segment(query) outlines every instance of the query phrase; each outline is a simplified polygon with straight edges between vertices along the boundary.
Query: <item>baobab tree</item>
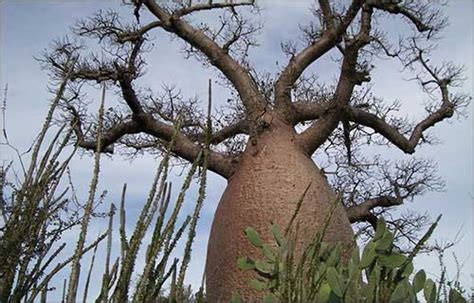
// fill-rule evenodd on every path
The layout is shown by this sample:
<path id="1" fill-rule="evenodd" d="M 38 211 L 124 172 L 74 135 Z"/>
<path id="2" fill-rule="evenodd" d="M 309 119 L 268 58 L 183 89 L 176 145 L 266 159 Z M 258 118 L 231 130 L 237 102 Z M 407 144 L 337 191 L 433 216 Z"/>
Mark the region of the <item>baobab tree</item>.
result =
<path id="1" fill-rule="evenodd" d="M 216 211 L 208 246 L 206 273 L 207 296 L 209 302 L 228 301 L 232 293 L 240 293 L 247 301 L 258 295 L 246 285 L 252 273 L 239 271 L 236 258 L 257 253 L 244 237 L 244 228 L 252 226 L 265 237 L 271 221 L 283 227 L 288 225 L 300 198 L 302 203 L 297 215 L 300 246 L 309 240 L 319 231 L 332 205 L 336 206 L 325 234 L 326 241 L 347 247 L 353 244 L 354 233 L 351 224 L 373 225 L 379 215 L 388 214 L 387 210 L 427 190 L 439 190 L 443 184 L 435 175 L 435 167 L 431 162 L 415 159 L 395 164 L 363 156 L 367 145 L 394 145 L 405 154 L 413 154 L 419 145 L 432 143 L 426 131 L 442 121 L 451 117 L 468 103 L 471 97 L 449 90 L 462 82 L 462 68 L 446 62 L 438 66 L 429 59 L 433 44 L 446 22 L 437 4 L 429 1 L 365 0 L 339 1 L 318 0 L 312 6 L 313 21 L 301 27 L 303 40 L 281 43 L 289 62 L 274 75 L 259 73 L 248 57 L 249 49 L 257 45 L 257 36 L 262 27 L 257 21 L 258 9 L 256 2 L 176 1 L 135 0 L 129 4 L 134 17 L 129 23 L 115 11 L 99 12 L 73 26 L 73 35 L 97 40 L 101 53 L 85 53 L 86 47 L 71 38 L 60 40 L 42 59 L 54 78 L 70 79 L 62 104 L 80 147 L 93 151 L 99 145 L 104 153 L 113 153 L 116 149 L 154 152 L 163 150 L 173 140 L 171 151 L 178 158 L 193 163 L 207 143 L 211 145 L 207 163 L 210 170 L 229 181 Z M 224 110 L 213 113 L 213 123 L 210 131 L 197 100 L 185 100 L 171 87 L 158 94 L 140 87 L 136 81 L 144 74 L 145 54 L 152 55 L 150 34 L 154 31 L 164 31 L 184 42 L 184 56 L 197 58 L 207 68 L 216 68 L 220 73 L 220 84 L 230 90 L 232 94 Z M 370 92 L 372 62 L 375 57 L 397 60 L 433 101 L 426 106 L 426 116 L 416 123 L 396 116 L 400 103 L 388 103 Z M 97 137 L 95 116 L 88 114 L 81 91 L 84 83 L 102 83 L 117 91 L 125 106 L 111 107 L 105 115 L 104 131 Z M 308 74 L 309 67 L 330 52 L 339 66 L 337 80 L 331 84 L 318 82 L 317 74 Z M 396 42 L 381 26 L 381 19 L 390 16 L 409 25 L 412 31 L 404 31 Z M 409 216 L 391 222 L 409 240 L 425 218 Z M 326 154 L 332 171 L 329 176 L 312 158 L 317 152 Z M 194 17 L 204 11 L 216 12 L 219 18 L 208 24 Z"/>

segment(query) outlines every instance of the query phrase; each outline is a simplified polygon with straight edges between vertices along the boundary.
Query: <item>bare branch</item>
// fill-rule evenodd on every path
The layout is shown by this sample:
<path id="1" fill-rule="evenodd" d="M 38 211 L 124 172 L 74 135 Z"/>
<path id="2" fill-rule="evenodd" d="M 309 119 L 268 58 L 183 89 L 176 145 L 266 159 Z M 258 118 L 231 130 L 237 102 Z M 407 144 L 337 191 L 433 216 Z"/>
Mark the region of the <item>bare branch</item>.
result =
<path id="1" fill-rule="evenodd" d="M 427 32 L 429 38 L 441 29 L 446 25 L 446 19 L 442 17 L 440 11 L 436 10 L 432 8 L 433 4 L 425 1 L 412 1 L 405 3 L 399 3 L 395 1 L 390 1 L 370 0 L 367 4 L 377 9 L 382 10 L 391 14 L 400 14 L 407 18 L 416 28 L 420 33 Z"/>
<path id="2" fill-rule="evenodd" d="M 442 100 L 441 104 L 437 110 L 431 113 L 414 127 L 409 138 L 400 133 L 398 129 L 387 123 L 385 120 L 363 110 L 351 107 L 347 109 L 347 115 L 349 120 L 371 128 L 380 134 L 396 146 L 406 153 L 410 154 L 414 153 L 415 149 L 423 135 L 424 131 L 442 121 L 453 116 L 455 107 L 453 103 L 450 101 L 448 89 L 448 84 L 446 80 L 441 80 L 438 84 L 441 92 Z"/>
<path id="3" fill-rule="evenodd" d="M 121 138 L 126 135 L 131 134 L 145 133 L 169 143 L 173 138 L 175 131 L 174 127 L 158 121 L 154 119 L 149 115 L 143 114 L 138 122 L 134 120 L 120 123 L 105 131 L 101 138 L 102 152 L 113 152 L 111 145 L 115 143 Z M 174 137 L 174 143 L 171 148 L 171 152 L 188 161 L 193 162 L 199 154 L 201 147 L 193 142 L 183 134 L 179 133 Z M 215 151 L 210 151 L 209 169 L 226 178 L 228 178 L 232 175 L 235 164 L 235 159 L 229 156 L 225 156 Z M 97 147 L 97 140 L 85 140 L 81 130 L 79 130 L 77 121 L 75 127 L 79 146 L 85 149 L 93 150 Z"/>
<path id="4" fill-rule="evenodd" d="M 101 53 L 92 53 L 81 57 L 81 50 L 85 49 L 81 43 L 75 40 L 67 38 L 56 42 L 51 53 L 44 53 L 40 60 L 46 68 L 50 69 L 54 77 L 60 79 L 67 73 L 67 56 L 76 56 L 77 62 L 70 74 L 71 80 L 77 83 L 92 81 L 99 83 L 106 81 L 115 82 L 122 80 L 126 80 L 130 81 L 137 78 L 142 75 L 142 68 L 144 64 L 141 54 L 144 50 L 144 38 L 140 37 L 125 45 L 119 44 L 111 44 L 106 47 L 102 48 Z"/>
<path id="5" fill-rule="evenodd" d="M 251 117 L 256 118 L 262 112 L 265 107 L 265 103 L 258 91 L 257 85 L 249 75 L 247 70 L 233 59 L 226 51 L 210 38 L 201 31 L 195 28 L 181 18 L 169 13 L 153 0 L 146 0 L 144 3 L 153 15 L 154 14 L 163 24 L 163 28 L 168 31 L 175 34 L 188 43 L 203 53 L 208 58 L 210 63 L 220 70 L 229 80 L 234 85 L 240 96 L 242 101 Z"/>
<path id="6" fill-rule="evenodd" d="M 303 123 L 306 121 L 312 121 L 318 119 L 327 113 L 333 105 L 332 104 L 334 88 L 319 84 L 317 75 L 311 74 L 312 75 L 300 77 L 296 83 L 292 93 L 294 100 L 293 105 L 296 111 L 294 124 Z"/>
<path id="7" fill-rule="evenodd" d="M 398 197 L 386 196 L 382 196 L 376 198 L 370 199 L 357 205 L 351 206 L 346 209 L 346 213 L 351 223 L 354 223 L 362 221 L 370 221 L 373 215 L 371 212 L 371 210 L 377 207 L 386 207 L 384 208 L 401 205 L 404 201 Z"/>
<path id="8" fill-rule="evenodd" d="M 275 108 L 286 116 L 290 116 L 290 120 L 294 110 L 291 101 L 291 90 L 294 84 L 301 75 L 311 64 L 330 50 L 338 43 L 340 42 L 345 31 L 356 16 L 362 6 L 364 1 L 354 0 L 351 4 L 342 20 L 334 29 L 328 30 L 323 33 L 322 37 L 304 49 L 299 53 L 292 57 L 288 64 L 283 71 L 275 84 Z"/>
<path id="9" fill-rule="evenodd" d="M 302 133 L 298 135 L 299 142 L 304 149 L 308 155 L 312 155 L 316 150 L 320 146 L 324 143 L 337 126 L 339 122 L 338 112 L 334 109 L 334 105 L 329 112 L 317 120 L 307 129 Z"/>
<path id="10" fill-rule="evenodd" d="M 341 109 L 345 108 L 349 103 L 353 94 L 354 87 L 370 80 L 368 76 L 368 71 L 364 69 L 359 70 L 358 60 L 359 52 L 363 46 L 369 43 L 370 37 L 372 10 L 369 8 L 364 8 L 362 14 L 359 33 L 352 39 L 347 39 L 338 83 L 335 92 L 332 103 L 324 116 L 312 124 L 309 128 L 299 135 L 299 140 L 309 155 L 313 154 L 316 149 L 324 143 L 337 126 L 342 117 L 341 114 Z"/>
<path id="11" fill-rule="evenodd" d="M 172 15 L 178 18 L 198 11 L 210 10 L 214 9 L 233 8 L 240 6 L 246 6 L 253 5 L 255 4 L 255 0 L 245 1 L 235 3 L 233 2 L 223 2 L 213 3 L 212 0 L 207 3 L 199 3 L 186 7 L 176 10 Z"/>
<path id="12" fill-rule="evenodd" d="M 210 144 L 217 145 L 230 138 L 235 136 L 239 134 L 249 134 L 249 122 L 245 120 L 241 120 L 237 122 L 226 126 L 217 131 L 218 132 L 213 133 L 210 139 Z M 205 141 L 205 133 L 200 133 L 190 138 L 203 144 Z"/>
<path id="13" fill-rule="evenodd" d="M 323 24 L 327 29 L 332 30 L 335 26 L 335 22 L 333 12 L 332 14 L 332 9 L 330 5 L 328 0 L 319 0 L 319 3 L 320 7 L 324 20 L 324 24 Z"/>
<path id="14" fill-rule="evenodd" d="M 319 119 L 321 117 L 326 114 L 331 107 L 331 105 L 325 102 L 307 102 L 301 101 L 293 103 L 296 111 L 295 122 L 296 123 L 302 122 L 306 121 Z"/>
<path id="15" fill-rule="evenodd" d="M 113 11 L 104 11 L 100 10 L 89 18 L 80 20 L 74 25 L 72 29 L 74 33 L 80 36 L 87 37 L 96 38 L 100 41 L 107 40 L 107 42 L 112 43 L 124 44 L 128 42 L 134 42 L 142 38 L 150 30 L 161 26 L 161 22 L 157 21 L 148 23 L 140 28 L 137 24 L 129 25 L 124 23 L 119 14 Z"/>
<path id="16" fill-rule="evenodd" d="M 139 116 L 144 114 L 144 111 L 133 88 L 131 81 L 126 79 L 122 79 L 119 81 L 122 92 L 122 95 L 127 104 L 130 108 L 135 118 L 138 118 Z"/>
<path id="17" fill-rule="evenodd" d="M 119 123 L 108 129 L 104 130 L 103 134 L 100 138 L 101 142 L 101 152 L 109 153 L 113 153 L 114 149 L 113 144 L 119 140 L 122 137 L 128 134 L 135 134 L 140 133 L 143 129 L 137 122 L 132 120 L 133 121 L 128 121 Z M 94 140 L 91 141 L 86 139 L 83 133 L 80 121 L 77 116 L 72 124 L 77 140 L 77 144 L 81 147 L 85 149 L 91 150 L 95 150 L 98 142 Z"/>

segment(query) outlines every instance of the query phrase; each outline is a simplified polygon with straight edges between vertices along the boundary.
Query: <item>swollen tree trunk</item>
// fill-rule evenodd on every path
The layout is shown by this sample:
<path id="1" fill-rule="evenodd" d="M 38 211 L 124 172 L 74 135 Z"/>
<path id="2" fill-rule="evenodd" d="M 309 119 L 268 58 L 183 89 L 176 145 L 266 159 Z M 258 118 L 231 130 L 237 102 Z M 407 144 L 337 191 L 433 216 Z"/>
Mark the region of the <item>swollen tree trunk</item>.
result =
<path id="1" fill-rule="evenodd" d="M 311 159 L 298 144 L 293 127 L 274 119 L 269 128 L 250 141 L 240 160 L 236 171 L 230 179 L 216 211 L 209 242 L 206 269 L 206 285 L 208 302 L 228 302 L 233 293 L 239 293 L 245 302 L 258 301 L 262 298 L 262 294 L 248 287 L 248 282 L 255 273 L 240 270 L 237 266 L 237 258 L 244 256 L 259 256 L 258 252 L 247 240 L 244 233 L 245 228 L 253 226 L 266 242 L 270 242 L 269 230 L 271 222 L 278 224 L 282 229 L 286 227 L 294 213 L 299 199 L 310 184 L 297 218 L 299 226 L 298 238 L 307 244 L 320 229 L 335 200 L 335 196 L 326 179 Z M 341 204 L 336 209 L 325 235 L 325 240 L 331 243 L 340 243 L 344 246 L 352 244 L 353 238 L 353 231 Z"/>

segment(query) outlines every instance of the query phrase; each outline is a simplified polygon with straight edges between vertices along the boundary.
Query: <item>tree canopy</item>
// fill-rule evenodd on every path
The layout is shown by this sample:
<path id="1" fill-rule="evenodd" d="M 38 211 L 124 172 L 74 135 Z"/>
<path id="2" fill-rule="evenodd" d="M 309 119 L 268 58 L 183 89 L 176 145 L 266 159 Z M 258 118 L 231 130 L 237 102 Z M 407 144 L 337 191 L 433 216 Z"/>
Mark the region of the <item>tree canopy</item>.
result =
<path id="1" fill-rule="evenodd" d="M 185 99 L 175 87 L 166 87 L 158 93 L 140 85 L 138 80 L 147 72 L 160 66 L 146 66 L 146 56 L 153 56 L 153 31 L 164 31 L 183 42 L 183 56 L 196 58 L 205 68 L 212 67 L 220 72 L 219 84 L 229 89 L 231 97 L 225 104 L 213 110 L 208 169 L 226 178 L 230 178 L 238 165 L 244 147 L 268 126 L 275 117 L 296 128 L 298 141 L 308 156 L 324 153 L 329 164 L 325 170 L 334 188 L 342 193 L 348 216 L 352 223 L 365 222 L 375 225 L 377 216 L 425 191 L 443 189 L 443 181 L 436 176 L 436 165 L 426 160 L 414 158 L 403 163 L 365 156 L 368 145 L 394 146 L 407 154 L 413 154 L 420 145 L 436 142 L 428 130 L 464 109 L 471 97 L 455 89 L 463 82 L 463 67 L 450 62 L 432 62 L 429 57 L 439 40 L 441 31 L 448 23 L 442 12 L 442 4 L 428 1 L 392 1 L 372 0 L 334 1 L 318 0 L 311 6 L 312 20 L 307 24 L 300 24 L 300 35 L 295 39 L 281 42 L 282 52 L 288 56 L 288 62 L 278 68 L 278 73 L 259 71 L 258 62 L 252 62 L 249 55 L 252 48 L 258 46 L 258 36 L 265 27 L 258 19 L 259 7 L 255 1 L 189 1 L 167 2 L 138 0 L 124 3 L 130 7 L 130 16 L 123 16 L 113 11 L 100 11 L 72 26 L 72 35 L 57 41 L 51 51 L 44 54 L 42 61 L 55 80 L 67 79 L 62 103 L 66 114 L 63 118 L 71 123 L 79 146 L 93 151 L 97 146 L 97 117 L 89 113 L 83 89 L 85 84 L 104 83 L 119 95 L 124 103 L 110 108 L 105 114 L 104 132 L 99 136 L 102 152 L 112 153 L 118 149 L 124 152 L 161 151 L 170 142 L 177 126 L 172 152 L 179 158 L 193 162 L 206 142 L 206 116 L 197 99 Z M 375 59 L 385 59 L 399 62 L 402 69 L 427 95 L 426 112 L 422 120 L 414 121 L 399 114 L 401 102 L 415 102 L 419 100 L 388 101 L 372 93 L 371 73 Z M 338 77 L 331 83 L 320 81 L 317 74 L 325 71 L 308 72 L 310 66 L 330 54 L 340 67 Z M 391 222 L 403 238 L 411 238 L 426 221 L 426 216 L 411 214 L 401 220 L 411 224 L 401 224 L 394 218 Z M 408 24 L 409 29 L 392 33 L 383 27 L 384 19 L 393 17 L 399 22 Z M 213 15 L 209 18 L 198 17 L 205 12 Z"/>

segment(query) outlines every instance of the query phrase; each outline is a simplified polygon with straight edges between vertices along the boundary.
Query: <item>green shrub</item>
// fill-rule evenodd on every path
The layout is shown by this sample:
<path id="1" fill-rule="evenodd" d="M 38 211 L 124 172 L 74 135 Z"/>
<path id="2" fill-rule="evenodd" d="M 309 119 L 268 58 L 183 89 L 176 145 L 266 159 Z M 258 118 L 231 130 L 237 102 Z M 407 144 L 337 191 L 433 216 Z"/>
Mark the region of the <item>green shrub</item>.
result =
<path id="1" fill-rule="evenodd" d="M 375 235 L 365 246 L 361 255 L 357 246 L 353 248 L 351 256 L 347 258 L 342 257 L 340 246 L 331 246 L 322 241 L 322 234 L 316 236 L 314 241 L 306 247 L 299 257 L 295 253 L 296 233 L 288 233 L 282 234 L 278 226 L 272 224 L 270 230 L 275 243 L 270 244 L 264 243 L 257 232 L 250 227 L 245 230 L 246 235 L 251 244 L 260 249 L 264 259 L 253 259 L 249 257 L 238 258 L 238 266 L 243 270 L 252 270 L 257 274 L 257 278 L 249 281 L 249 285 L 256 290 L 262 290 L 263 302 L 417 302 L 421 300 L 429 302 L 467 302 L 459 290 L 449 286 L 449 296 L 442 301 L 434 280 L 427 278 L 424 270 L 414 271 L 413 260 L 435 229 L 439 221 L 440 216 L 409 254 L 402 254 L 395 248 L 393 234 L 388 229 L 383 218 L 378 221 Z M 240 296 L 236 293 L 233 298 L 233 302 L 242 302 Z"/>

